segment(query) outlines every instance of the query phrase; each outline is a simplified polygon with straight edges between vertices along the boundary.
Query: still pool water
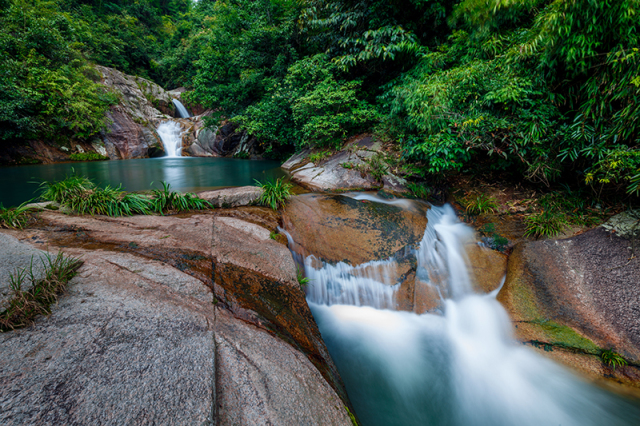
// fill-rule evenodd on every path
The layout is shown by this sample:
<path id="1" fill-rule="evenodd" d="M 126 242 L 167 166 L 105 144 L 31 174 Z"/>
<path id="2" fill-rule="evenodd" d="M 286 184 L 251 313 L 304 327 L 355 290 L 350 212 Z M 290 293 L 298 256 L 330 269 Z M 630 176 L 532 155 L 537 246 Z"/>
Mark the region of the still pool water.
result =
<path id="1" fill-rule="evenodd" d="M 242 186 L 255 184 L 254 180 L 264 181 L 285 175 L 278 161 L 264 160 L 245 160 L 225 158 L 216 158 L 165 157 L 157 158 L 111 161 L 72 163 L 7 167 L 0 168 L 0 202 L 7 208 L 37 197 L 39 182 L 60 180 L 75 170 L 77 174 L 87 176 L 101 186 L 117 186 L 121 184 L 123 189 L 130 191 L 139 191 L 149 189 L 152 181 L 157 188 L 160 181 L 167 181 L 173 190 L 192 192 L 223 187 Z"/>

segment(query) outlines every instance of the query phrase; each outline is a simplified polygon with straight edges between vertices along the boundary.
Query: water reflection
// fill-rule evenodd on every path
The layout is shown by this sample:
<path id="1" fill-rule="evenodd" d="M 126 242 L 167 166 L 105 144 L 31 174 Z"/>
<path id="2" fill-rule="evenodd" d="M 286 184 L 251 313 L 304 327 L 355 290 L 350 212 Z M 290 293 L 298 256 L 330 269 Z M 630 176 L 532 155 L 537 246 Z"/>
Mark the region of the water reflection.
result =
<path id="1" fill-rule="evenodd" d="M 123 189 L 130 191 L 148 190 L 152 181 L 155 188 L 163 180 L 171 184 L 172 189 L 183 191 L 195 191 L 223 187 L 253 185 L 255 179 L 260 180 L 273 179 L 284 175 L 277 161 L 263 160 L 259 161 L 222 158 L 199 158 L 181 157 L 169 158 L 163 158 L 94 162 L 68 163 L 44 165 L 6 167 L 0 168 L 0 202 L 7 206 L 13 206 L 36 197 L 39 183 L 46 180 L 53 181 L 62 179 L 74 170 L 79 174 L 89 177 L 101 186 L 117 186 L 122 184 Z"/>

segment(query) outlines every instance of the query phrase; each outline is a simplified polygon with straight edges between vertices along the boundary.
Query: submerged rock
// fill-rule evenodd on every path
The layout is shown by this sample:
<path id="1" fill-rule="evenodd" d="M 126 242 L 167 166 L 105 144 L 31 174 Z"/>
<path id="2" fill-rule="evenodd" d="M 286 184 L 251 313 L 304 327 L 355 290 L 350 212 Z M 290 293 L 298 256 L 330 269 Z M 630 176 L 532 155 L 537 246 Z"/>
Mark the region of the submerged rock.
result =
<path id="1" fill-rule="evenodd" d="M 611 376 L 622 382 L 640 387 L 640 369 L 634 366 L 613 369 L 602 364 L 597 356 L 602 349 L 611 349 L 619 353 L 636 365 L 640 363 L 640 311 L 636 308 L 640 297 L 640 264 L 633 252 L 633 245 L 630 241 L 611 234 L 601 227 L 565 240 L 549 240 L 517 244 L 509 258 L 506 281 L 497 298 L 505 306 L 516 326 L 516 336 L 523 341 L 554 349 L 552 355 L 592 376 Z"/>

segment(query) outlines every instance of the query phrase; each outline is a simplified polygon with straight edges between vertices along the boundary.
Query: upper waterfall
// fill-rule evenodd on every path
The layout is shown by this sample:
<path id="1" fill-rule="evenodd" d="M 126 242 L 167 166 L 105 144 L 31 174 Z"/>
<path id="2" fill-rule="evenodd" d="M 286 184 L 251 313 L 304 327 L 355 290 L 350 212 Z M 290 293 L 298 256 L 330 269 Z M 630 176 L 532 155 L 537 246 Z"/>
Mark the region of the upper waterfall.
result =
<path id="1" fill-rule="evenodd" d="M 192 116 L 180 101 L 176 99 L 172 99 L 173 104 L 176 108 L 179 118 L 188 118 Z"/>

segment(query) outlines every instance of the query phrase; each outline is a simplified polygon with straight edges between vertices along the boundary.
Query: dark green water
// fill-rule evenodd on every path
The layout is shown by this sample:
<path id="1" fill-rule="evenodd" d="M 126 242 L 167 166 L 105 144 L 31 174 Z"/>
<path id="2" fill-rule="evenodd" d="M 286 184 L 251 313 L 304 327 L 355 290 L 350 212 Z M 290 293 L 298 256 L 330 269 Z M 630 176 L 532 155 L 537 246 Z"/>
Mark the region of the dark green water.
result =
<path id="1" fill-rule="evenodd" d="M 279 177 L 285 174 L 279 167 L 280 162 L 267 160 L 246 160 L 223 158 L 201 158 L 179 157 L 169 158 L 160 158 L 94 162 L 70 163 L 8 167 L 0 167 L 0 202 L 6 207 L 14 206 L 38 196 L 38 184 L 43 181 L 53 181 L 62 179 L 74 170 L 77 174 L 87 176 L 102 186 L 110 185 L 115 186 L 122 184 L 123 189 L 130 191 L 148 190 L 153 181 L 157 187 L 162 180 L 170 183 L 173 190 L 186 191 L 196 191 L 224 187 L 254 185 L 254 179 L 262 181 Z"/>

